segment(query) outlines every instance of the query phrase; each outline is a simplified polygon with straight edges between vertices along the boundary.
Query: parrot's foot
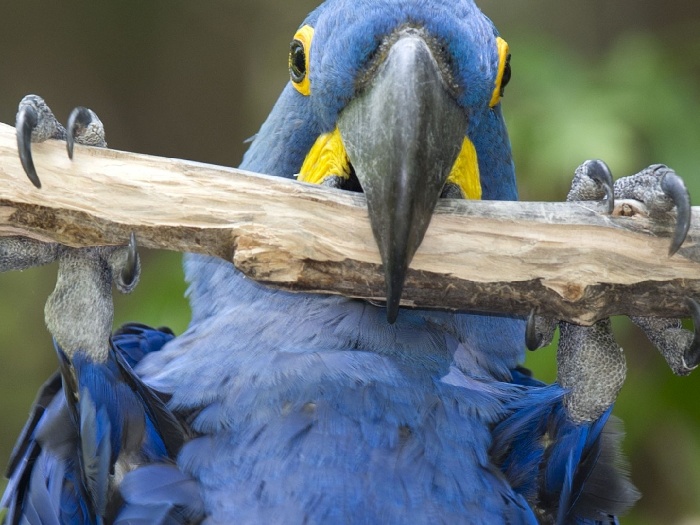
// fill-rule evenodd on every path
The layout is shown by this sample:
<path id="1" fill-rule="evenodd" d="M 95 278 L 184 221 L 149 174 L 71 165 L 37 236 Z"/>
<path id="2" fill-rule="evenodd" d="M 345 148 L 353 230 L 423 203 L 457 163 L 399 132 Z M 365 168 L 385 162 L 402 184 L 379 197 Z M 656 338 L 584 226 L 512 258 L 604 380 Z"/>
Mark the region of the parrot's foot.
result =
<path id="1" fill-rule="evenodd" d="M 39 241 L 22 237 L 16 237 L 0 237 L 0 273 L 10 271 L 19 271 L 51 263 L 56 259 L 58 255 L 59 245 L 55 243 L 46 243 Z"/>
<path id="2" fill-rule="evenodd" d="M 137 250 L 135 237 L 132 233 L 128 246 L 93 247 L 76 249 L 61 246 L 58 255 L 59 267 L 56 287 L 48 299 L 45 308 L 45 320 L 49 330 L 56 341 L 70 359 L 78 351 L 84 352 L 97 362 L 107 361 L 114 314 L 112 295 L 112 283 L 121 293 L 129 293 L 136 287 L 140 273 L 140 262 Z"/>
<path id="3" fill-rule="evenodd" d="M 677 375 L 682 376 L 687 375 L 700 364 L 700 305 L 693 299 L 689 299 L 688 304 L 695 328 L 694 332 L 683 329 L 679 319 L 643 317 L 631 317 L 632 321 L 643 330 L 649 339 L 657 348 L 664 357 L 672 371 Z"/>
<path id="4" fill-rule="evenodd" d="M 569 416 L 575 422 L 595 421 L 615 400 L 624 380 L 626 367 L 622 349 L 615 343 L 609 320 L 604 319 L 590 327 L 583 327 L 535 315 L 534 310 L 528 318 L 526 333 L 526 346 L 532 350 L 548 345 L 552 341 L 556 327 L 560 326 L 560 340 L 557 354 L 558 366 L 558 382 L 569 391 L 565 401 Z M 606 200 L 608 213 L 625 215 L 636 213 L 625 204 L 617 209 L 614 199 L 633 199 L 642 203 L 651 217 L 659 221 L 670 220 L 672 210 L 676 209 L 674 232 L 670 243 L 669 256 L 675 254 L 684 242 L 689 229 L 691 208 L 689 196 L 682 179 L 666 166 L 653 165 L 632 176 L 621 178 L 613 184 L 609 169 L 601 160 L 586 161 L 577 169 L 566 201 Z M 695 327 L 695 333 L 682 329 L 679 319 L 632 317 L 633 322 L 640 326 L 666 359 L 673 372 L 679 375 L 686 375 L 700 363 L 700 305 L 693 300 L 688 300 L 689 308 Z"/>
<path id="5" fill-rule="evenodd" d="M 68 120 L 67 131 L 56 118 L 51 110 L 42 98 L 36 95 L 27 95 L 20 102 L 16 118 L 17 143 L 21 163 L 29 179 L 38 188 L 42 187 L 34 165 L 31 149 L 31 142 L 42 142 L 49 139 L 67 139 L 68 154 L 72 158 L 73 147 L 74 143 L 97 146 L 106 146 L 104 128 L 96 114 L 90 110 L 81 107 L 74 109 Z M 25 269 L 50 263 L 58 259 L 61 248 L 58 244 L 42 242 L 21 237 L 0 237 L 0 272 Z"/>
<path id="6" fill-rule="evenodd" d="M 76 108 L 71 112 L 66 128 L 59 122 L 43 99 L 36 95 L 27 95 L 20 102 L 16 119 L 16 126 L 19 156 L 23 167 L 28 177 L 37 188 L 42 187 L 32 159 L 31 142 L 42 142 L 49 139 L 67 140 L 68 155 L 72 160 L 74 143 L 100 147 L 106 147 L 104 127 L 101 121 L 93 111 L 83 107 Z"/>
<path id="7" fill-rule="evenodd" d="M 626 374 L 626 363 L 623 351 L 614 339 L 609 319 L 604 319 L 589 327 L 583 327 L 564 322 L 560 322 L 560 340 L 557 352 L 557 380 L 562 387 L 568 389 L 569 393 L 564 399 L 564 405 L 570 418 L 577 423 L 597 420 L 614 402 L 624 382 Z"/>
<path id="8" fill-rule="evenodd" d="M 69 356 L 80 350 L 100 361 L 107 358 L 113 318 L 112 283 L 121 293 L 129 293 L 136 287 L 140 273 L 140 264 L 133 233 L 128 245 L 84 248 L 71 248 L 52 243 L 46 244 L 30 239 L 15 237 L 0 240 L 0 271 L 24 269 L 58 260 L 59 268 L 56 287 L 46 303 L 45 316 L 47 326 L 61 348 Z M 16 123 L 19 155 L 27 176 L 37 188 L 42 187 L 32 159 L 31 143 L 52 139 L 66 139 L 68 156 L 72 158 L 75 143 L 100 147 L 106 147 L 104 125 L 93 111 L 83 107 L 76 108 L 71 112 L 65 129 L 58 121 L 44 100 L 36 95 L 27 95 L 20 101 Z"/>

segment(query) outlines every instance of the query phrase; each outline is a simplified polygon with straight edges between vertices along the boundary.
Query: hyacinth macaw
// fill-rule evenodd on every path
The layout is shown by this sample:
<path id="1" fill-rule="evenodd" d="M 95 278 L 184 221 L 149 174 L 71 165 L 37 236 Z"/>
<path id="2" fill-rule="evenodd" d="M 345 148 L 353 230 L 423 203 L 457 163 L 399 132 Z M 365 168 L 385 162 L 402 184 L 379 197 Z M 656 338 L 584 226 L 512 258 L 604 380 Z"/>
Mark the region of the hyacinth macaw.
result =
<path id="1" fill-rule="evenodd" d="M 184 260 L 193 315 L 188 331 L 177 337 L 166 330 L 130 324 L 110 337 L 112 280 L 128 290 L 139 270 L 133 247 L 73 249 L 12 238 L 4 241 L 0 270 L 15 269 L 59 259 L 59 283 L 45 311 L 61 366 L 60 373 L 44 386 L 10 462 L 8 487 L 0 505 L 7 523 L 578 523 L 612 523 L 637 499 L 637 493 L 620 468 L 618 425 L 610 413 L 625 365 L 604 321 L 589 329 L 563 325 L 559 384 L 545 386 L 521 368 L 525 342 L 534 347 L 547 340 L 555 324 L 553 320 L 399 308 L 406 270 L 424 235 L 438 198 L 516 200 L 514 167 L 500 103 L 511 74 L 509 46 L 471 0 L 328 0 L 308 16 L 294 35 L 289 52 L 290 81 L 244 157 L 243 169 L 365 193 L 373 231 L 384 266 L 387 293 L 385 306 L 349 298 L 273 291 L 244 277 L 227 261 L 190 254 Z M 103 129 L 95 113 L 80 107 L 63 128 L 38 96 L 23 99 L 17 121 L 20 156 L 31 181 L 40 186 L 28 143 L 53 138 L 104 145 Z M 680 225 L 673 246 L 682 243 L 689 208 L 680 180 L 664 167 L 656 166 L 614 189 L 602 162 L 588 162 L 576 172 L 572 200 L 634 193 L 640 186 L 657 192 L 665 205 L 677 204 Z M 698 363 L 698 343 L 685 331 L 681 342 L 666 346 L 669 362 L 684 374 Z M 639 322 L 659 335 L 678 328 L 675 321 Z"/>

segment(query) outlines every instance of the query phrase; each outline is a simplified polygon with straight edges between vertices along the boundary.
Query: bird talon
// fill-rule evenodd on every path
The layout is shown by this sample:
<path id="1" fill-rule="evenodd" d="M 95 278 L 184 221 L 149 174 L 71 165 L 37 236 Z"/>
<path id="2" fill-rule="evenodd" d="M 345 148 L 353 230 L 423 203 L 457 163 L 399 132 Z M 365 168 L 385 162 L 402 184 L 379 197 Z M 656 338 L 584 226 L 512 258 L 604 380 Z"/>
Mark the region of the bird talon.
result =
<path id="1" fill-rule="evenodd" d="M 612 175 L 606 163 L 601 160 L 587 160 L 576 169 L 567 198 L 567 202 L 592 201 L 604 201 L 606 204 L 606 213 L 610 215 L 613 211 L 615 202 L 614 195 L 614 188 Z"/>
<path id="2" fill-rule="evenodd" d="M 139 259 L 137 250 L 137 246 L 135 234 L 132 231 L 129 241 L 127 255 L 127 260 L 125 265 L 121 272 L 121 281 L 126 288 L 130 288 L 134 284 L 139 272 Z"/>
<path id="3" fill-rule="evenodd" d="M 687 300 L 688 305 L 694 325 L 694 337 L 689 347 L 685 351 L 683 357 L 684 365 L 690 370 L 696 368 L 700 362 L 700 304 L 692 298 Z"/>
<path id="4" fill-rule="evenodd" d="M 66 142 L 68 155 L 70 159 L 73 159 L 73 154 L 75 139 L 76 137 L 84 132 L 92 122 L 92 112 L 88 109 L 82 106 L 80 106 L 73 109 L 70 114 L 68 119 L 66 128 L 67 132 Z"/>
<path id="5" fill-rule="evenodd" d="M 525 334 L 526 346 L 529 350 L 533 351 L 538 349 L 541 347 L 542 339 L 542 335 L 537 333 L 536 326 L 536 311 L 533 307 L 527 319 L 526 330 Z"/>
<path id="6" fill-rule="evenodd" d="M 691 205 L 688 191 L 681 177 L 669 170 L 661 179 L 661 188 L 666 196 L 670 198 L 676 206 L 677 212 L 677 220 L 669 252 L 669 256 L 673 255 L 678 251 L 685 240 L 690 227 L 691 219 Z"/>
<path id="7" fill-rule="evenodd" d="M 525 339 L 526 346 L 529 350 L 533 351 L 548 345 L 552 342 L 557 326 L 557 322 L 555 319 L 536 315 L 536 309 L 532 308 L 528 317 L 526 326 Z"/>
<path id="8" fill-rule="evenodd" d="M 16 124 L 18 151 L 23 168 L 29 179 L 38 188 L 42 187 L 35 168 L 32 156 L 31 142 L 42 142 L 48 139 L 65 139 L 65 128 L 59 123 L 46 103 L 40 96 L 30 94 L 24 97 L 20 102 L 16 118 Z"/>
<path id="9" fill-rule="evenodd" d="M 33 161 L 31 149 L 31 140 L 32 134 L 38 123 L 38 116 L 36 111 L 33 107 L 25 105 L 21 105 L 16 118 L 17 144 L 21 163 L 24 170 L 30 180 L 37 188 L 41 189 L 41 183 L 36 171 Z"/>
<path id="10" fill-rule="evenodd" d="M 586 169 L 586 174 L 599 185 L 603 188 L 605 195 L 605 201 L 607 205 L 606 211 L 609 215 L 613 213 L 615 201 L 614 200 L 614 195 L 613 178 L 610 169 L 604 161 L 596 159 L 587 161 L 584 165 Z"/>
<path id="11" fill-rule="evenodd" d="M 68 155 L 71 160 L 73 157 L 74 145 L 76 142 L 80 144 L 98 147 L 106 147 L 104 128 L 103 124 L 95 112 L 85 107 L 80 106 L 73 109 L 68 119 L 67 125 L 66 142 Z"/>

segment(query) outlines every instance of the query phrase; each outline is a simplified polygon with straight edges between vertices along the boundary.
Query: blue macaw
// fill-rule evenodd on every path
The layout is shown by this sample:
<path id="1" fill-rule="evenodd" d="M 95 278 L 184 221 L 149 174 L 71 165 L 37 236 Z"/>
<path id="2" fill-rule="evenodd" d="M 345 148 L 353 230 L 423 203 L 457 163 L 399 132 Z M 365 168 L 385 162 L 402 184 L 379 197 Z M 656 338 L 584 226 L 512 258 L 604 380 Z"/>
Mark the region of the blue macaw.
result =
<path id="1" fill-rule="evenodd" d="M 175 338 L 167 330 L 131 325 L 94 343 L 102 350 L 89 353 L 83 340 L 73 342 L 61 307 L 49 311 L 62 372 L 43 388 L 10 463 L 8 488 L 2 500 L 6 523 L 338 523 L 613 523 L 638 497 L 619 465 L 619 427 L 609 412 L 620 383 L 606 381 L 604 401 L 591 408 L 588 396 L 572 397 L 571 388 L 539 383 L 522 368 L 526 321 L 516 317 L 399 308 L 407 268 L 424 235 L 438 198 L 516 200 L 514 166 L 500 102 L 511 75 L 509 46 L 471 0 L 328 0 L 308 16 L 294 36 L 289 53 L 290 81 L 244 157 L 243 169 L 364 193 L 385 272 L 386 306 L 342 297 L 292 293 L 269 289 L 243 276 L 229 262 L 197 254 L 184 257 L 193 320 L 185 333 Z M 28 152 L 28 141 L 52 137 L 76 140 L 98 119 L 83 108 L 73 116 L 66 132 L 38 97 L 24 101 L 18 119 L 21 152 Z M 53 253 L 15 239 L 15 250 L 34 260 L 84 261 L 86 273 L 111 255 L 52 247 Z M 588 181 L 603 181 L 604 167 L 593 162 L 580 175 Z M 530 320 L 527 339 L 537 345 L 546 329 Z M 29 155 L 22 158 L 32 182 L 39 183 Z M 90 305 L 88 311 L 109 317 L 109 307 Z M 576 381 L 576 371 L 568 371 L 563 379 Z"/>

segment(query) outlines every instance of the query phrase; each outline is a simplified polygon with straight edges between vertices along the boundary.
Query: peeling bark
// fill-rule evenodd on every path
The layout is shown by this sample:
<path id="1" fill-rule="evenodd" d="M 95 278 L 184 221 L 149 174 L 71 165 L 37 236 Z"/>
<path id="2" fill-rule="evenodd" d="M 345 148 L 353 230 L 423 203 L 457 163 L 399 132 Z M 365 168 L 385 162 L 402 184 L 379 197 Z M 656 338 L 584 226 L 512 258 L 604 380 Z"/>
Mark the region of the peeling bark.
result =
<path id="1" fill-rule="evenodd" d="M 379 253 L 373 239 L 363 196 L 229 168 L 105 149 L 76 147 L 75 161 L 68 160 L 64 143 L 54 141 L 33 145 L 34 159 L 43 187 L 37 191 L 25 176 L 18 159 L 14 128 L 0 123 L 0 237 L 17 235 L 74 246 L 125 244 L 133 230 L 141 246 L 217 256 L 233 262 L 245 274 L 268 285 L 295 291 L 314 291 L 381 300 L 385 294 Z M 527 314 L 533 307 L 543 314 L 586 325 L 612 314 L 670 317 L 686 315 L 686 297 L 700 298 L 700 221 L 694 217 L 687 241 L 674 257 L 667 256 L 675 216 L 650 221 L 640 202 L 620 201 L 613 216 L 604 215 L 604 207 L 594 202 L 562 203 L 506 202 L 444 200 L 440 202 L 422 246 L 416 253 L 407 277 L 402 304 L 422 307 Z"/>

